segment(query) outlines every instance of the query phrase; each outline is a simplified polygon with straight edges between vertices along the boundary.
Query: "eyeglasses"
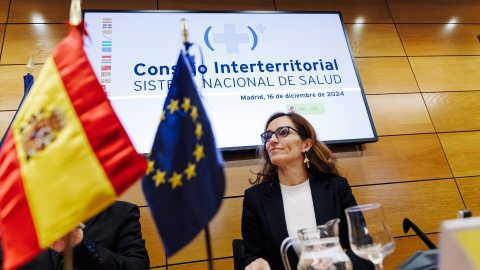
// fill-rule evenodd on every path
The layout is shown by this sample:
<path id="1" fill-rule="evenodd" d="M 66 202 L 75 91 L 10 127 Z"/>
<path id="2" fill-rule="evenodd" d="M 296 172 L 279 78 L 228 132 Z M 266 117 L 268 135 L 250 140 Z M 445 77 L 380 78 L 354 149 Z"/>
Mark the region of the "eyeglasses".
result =
<path id="1" fill-rule="evenodd" d="M 304 137 L 308 137 L 299 132 L 293 128 L 289 126 L 278 127 L 275 131 L 267 131 L 261 134 L 261 138 L 263 143 L 265 143 L 269 142 L 273 135 L 274 134 L 275 134 L 277 138 L 284 138 L 288 136 L 289 134 L 289 130 L 291 129 L 298 133 L 300 135 Z"/>

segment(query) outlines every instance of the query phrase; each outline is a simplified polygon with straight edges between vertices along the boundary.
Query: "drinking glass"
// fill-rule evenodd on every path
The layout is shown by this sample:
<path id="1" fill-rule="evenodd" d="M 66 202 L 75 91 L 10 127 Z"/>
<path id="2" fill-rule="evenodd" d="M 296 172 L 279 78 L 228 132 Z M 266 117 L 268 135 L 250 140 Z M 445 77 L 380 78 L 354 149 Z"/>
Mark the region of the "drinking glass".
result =
<path id="1" fill-rule="evenodd" d="M 381 204 L 367 204 L 365 205 L 360 205 L 347 208 L 345 211 L 348 223 L 349 233 L 349 239 L 352 251 L 358 256 L 371 261 L 377 270 L 383 270 L 383 259 L 394 251 L 395 247 L 395 242 L 389 226 L 386 224 Z"/>

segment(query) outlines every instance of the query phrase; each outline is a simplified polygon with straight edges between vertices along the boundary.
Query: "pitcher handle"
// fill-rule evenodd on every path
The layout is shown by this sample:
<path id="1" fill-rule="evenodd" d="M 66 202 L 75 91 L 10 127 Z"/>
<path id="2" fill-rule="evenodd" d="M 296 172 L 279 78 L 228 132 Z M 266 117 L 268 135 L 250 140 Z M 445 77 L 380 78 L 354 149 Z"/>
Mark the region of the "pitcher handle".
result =
<path id="1" fill-rule="evenodd" d="M 287 253 L 289 247 L 290 248 L 293 244 L 293 242 L 300 242 L 300 240 L 296 237 L 289 237 L 285 238 L 281 245 L 280 250 L 283 263 L 284 266 L 286 270 L 291 270 L 291 266 L 290 266 Z"/>

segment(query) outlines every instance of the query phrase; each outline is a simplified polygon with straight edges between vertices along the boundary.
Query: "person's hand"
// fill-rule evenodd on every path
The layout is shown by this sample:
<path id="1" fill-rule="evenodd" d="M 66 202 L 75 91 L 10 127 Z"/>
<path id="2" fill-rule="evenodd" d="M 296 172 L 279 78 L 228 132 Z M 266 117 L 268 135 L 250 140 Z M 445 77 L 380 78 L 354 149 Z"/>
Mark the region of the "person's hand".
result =
<path id="1" fill-rule="evenodd" d="M 257 259 L 251 263 L 246 267 L 245 266 L 245 270 L 271 270 L 271 269 L 267 261 L 262 258 L 259 258 Z"/>
<path id="2" fill-rule="evenodd" d="M 65 235 L 50 245 L 50 248 L 57 252 L 58 253 L 64 252 L 65 248 L 67 247 L 68 241 L 68 235 Z M 72 240 L 72 246 L 75 246 L 82 242 L 83 238 L 83 232 L 82 228 L 77 228 L 72 231 L 73 235 Z"/>

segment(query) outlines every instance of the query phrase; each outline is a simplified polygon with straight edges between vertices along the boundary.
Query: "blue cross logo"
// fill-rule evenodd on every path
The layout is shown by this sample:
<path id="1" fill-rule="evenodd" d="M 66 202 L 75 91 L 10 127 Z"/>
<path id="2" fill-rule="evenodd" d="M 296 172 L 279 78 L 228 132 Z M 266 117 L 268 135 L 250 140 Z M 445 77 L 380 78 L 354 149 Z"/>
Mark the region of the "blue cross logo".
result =
<path id="1" fill-rule="evenodd" d="M 224 24 L 224 33 L 213 33 L 213 43 L 220 44 L 225 44 L 227 53 L 230 54 L 239 54 L 240 43 L 250 43 L 249 33 L 237 33 L 236 24 Z M 205 32 L 204 37 L 205 42 L 207 46 L 210 50 L 214 51 L 214 49 L 211 45 L 209 39 L 209 33 L 213 26 L 209 26 Z M 250 26 L 246 26 L 252 34 L 253 38 L 253 44 L 251 50 L 254 50 L 258 42 L 258 38 L 256 33 Z M 267 28 L 260 24 L 256 29 L 262 32 Z"/>
<path id="2" fill-rule="evenodd" d="M 235 24 L 224 24 L 224 33 L 222 34 L 213 34 L 213 39 L 214 43 L 225 43 L 226 45 L 227 53 L 231 54 L 232 53 L 238 54 L 239 52 L 239 44 L 242 43 L 249 43 L 249 38 L 248 33 L 237 33 Z"/>

